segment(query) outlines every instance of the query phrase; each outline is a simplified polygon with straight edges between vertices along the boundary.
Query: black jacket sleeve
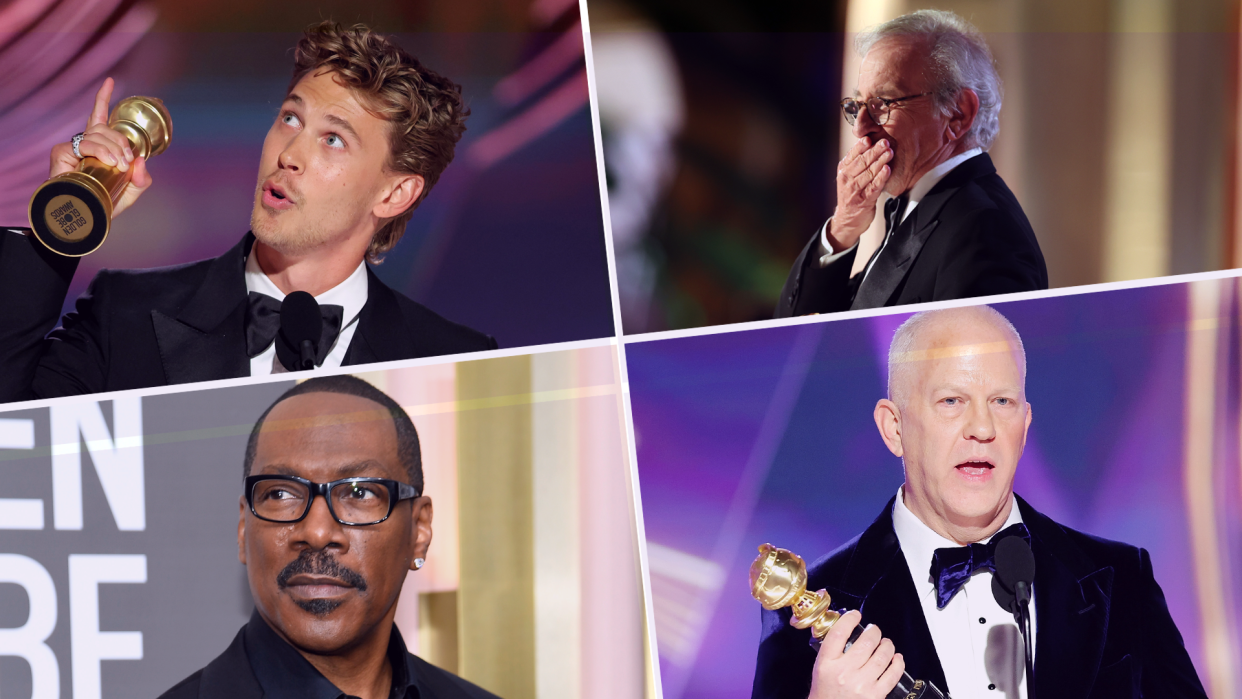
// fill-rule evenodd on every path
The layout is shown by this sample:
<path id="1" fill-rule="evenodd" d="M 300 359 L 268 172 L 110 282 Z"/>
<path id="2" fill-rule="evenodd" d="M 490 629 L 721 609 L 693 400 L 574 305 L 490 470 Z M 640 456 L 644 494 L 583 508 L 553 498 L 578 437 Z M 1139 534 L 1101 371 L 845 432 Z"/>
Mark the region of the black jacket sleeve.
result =
<path id="1" fill-rule="evenodd" d="M 41 397 L 33 390 L 36 372 L 51 343 L 47 336 L 57 322 L 79 259 L 60 256 L 48 250 L 24 229 L 0 229 L 0 403 Z"/>
<path id="2" fill-rule="evenodd" d="M 819 266 L 821 228 L 817 229 L 793 265 L 780 296 L 774 317 L 781 318 L 849 310 L 856 286 L 849 276 L 857 253 L 857 246 L 826 266 Z"/>

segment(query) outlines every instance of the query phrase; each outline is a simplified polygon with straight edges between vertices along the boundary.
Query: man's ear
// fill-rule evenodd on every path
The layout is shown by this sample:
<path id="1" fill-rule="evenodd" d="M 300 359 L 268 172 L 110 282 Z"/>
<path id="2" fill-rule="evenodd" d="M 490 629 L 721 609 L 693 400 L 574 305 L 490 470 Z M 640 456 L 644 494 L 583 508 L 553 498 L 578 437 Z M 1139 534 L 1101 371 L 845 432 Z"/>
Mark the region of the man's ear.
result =
<path id="1" fill-rule="evenodd" d="M 948 121 L 947 130 L 950 140 L 956 140 L 963 137 L 971 128 L 979 110 L 979 97 L 972 88 L 962 88 L 958 93 L 955 105 L 955 113 Z"/>
<path id="2" fill-rule="evenodd" d="M 380 219 L 392 218 L 405 212 L 417 201 L 425 186 L 425 181 L 422 175 L 412 174 L 391 175 L 388 185 L 381 192 L 381 198 L 373 210 L 374 215 Z"/>
<path id="3" fill-rule="evenodd" d="M 245 496 L 240 496 L 240 510 L 238 528 L 238 553 L 239 561 L 244 565 L 246 564 L 245 541 L 245 526 L 247 505 Z"/>
<path id="4" fill-rule="evenodd" d="M 901 458 L 904 453 L 901 440 L 901 425 L 899 408 L 892 400 L 882 399 L 877 402 L 874 412 L 874 418 L 881 436 L 886 445 L 895 456 Z"/>
<path id="5" fill-rule="evenodd" d="M 413 515 L 411 523 L 414 545 L 413 558 L 426 560 L 432 537 L 433 504 L 429 496 L 421 496 L 413 501 Z M 411 570 L 417 570 L 411 562 Z"/>

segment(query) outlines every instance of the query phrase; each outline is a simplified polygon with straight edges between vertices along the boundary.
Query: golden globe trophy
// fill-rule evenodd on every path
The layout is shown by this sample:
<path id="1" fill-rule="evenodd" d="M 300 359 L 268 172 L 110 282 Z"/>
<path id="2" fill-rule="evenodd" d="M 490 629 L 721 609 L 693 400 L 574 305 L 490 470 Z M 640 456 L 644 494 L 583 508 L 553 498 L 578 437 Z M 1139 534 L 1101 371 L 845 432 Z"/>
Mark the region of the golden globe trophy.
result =
<path id="1" fill-rule="evenodd" d="M 759 547 L 759 554 L 750 567 L 749 575 L 752 596 L 766 609 L 774 611 L 786 607 L 792 607 L 791 626 L 800 629 L 810 629 L 812 634 L 810 645 L 818 651 L 823 638 L 845 611 L 830 609 L 831 597 L 825 590 L 808 591 L 806 565 L 801 557 L 787 550 L 765 544 Z M 887 694 L 888 699 L 948 699 L 946 695 L 929 682 L 914 679 L 904 672 L 894 689 Z M 848 649 L 862 633 L 864 627 L 860 625 L 855 627 L 844 648 Z"/>
<path id="2" fill-rule="evenodd" d="M 37 189 L 30 201 L 29 220 L 36 237 L 47 248 L 63 256 L 80 257 L 95 251 L 107 237 L 115 203 L 130 181 L 133 170 L 122 171 L 93 157 L 84 157 L 76 170 L 50 178 Z M 172 134 L 172 120 L 160 99 L 136 96 L 121 100 L 110 115 L 108 125 L 126 137 L 136 157 L 150 158 L 167 150 Z"/>

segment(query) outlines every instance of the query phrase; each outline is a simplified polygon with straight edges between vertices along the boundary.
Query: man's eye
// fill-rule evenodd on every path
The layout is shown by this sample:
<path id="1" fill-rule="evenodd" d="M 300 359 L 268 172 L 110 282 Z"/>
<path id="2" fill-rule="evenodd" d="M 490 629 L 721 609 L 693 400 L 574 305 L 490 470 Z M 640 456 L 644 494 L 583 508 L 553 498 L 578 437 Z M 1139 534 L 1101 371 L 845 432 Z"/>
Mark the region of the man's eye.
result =
<path id="1" fill-rule="evenodd" d="M 280 500 L 289 499 L 296 496 L 287 489 L 279 488 L 271 488 L 264 495 L 264 499 L 271 500 Z"/>
<path id="2" fill-rule="evenodd" d="M 340 149 L 344 149 L 344 141 L 337 134 L 329 134 L 325 141 L 329 147 Z"/>
<path id="3" fill-rule="evenodd" d="M 955 406 L 960 402 L 958 398 L 947 398 L 942 401 L 947 405 L 950 406 Z"/>
<path id="4" fill-rule="evenodd" d="M 1005 398 L 999 398 L 995 401 L 1000 405 L 1007 406 L 1011 404 L 1011 399 Z"/>
<path id="5" fill-rule="evenodd" d="M 291 126 L 296 127 L 301 125 L 300 121 L 296 115 L 291 113 L 287 113 L 281 116 L 282 123 Z"/>
<path id="6" fill-rule="evenodd" d="M 358 500 L 366 500 L 378 497 L 372 486 L 366 486 L 358 485 L 349 489 L 346 495 L 347 498 Z"/>

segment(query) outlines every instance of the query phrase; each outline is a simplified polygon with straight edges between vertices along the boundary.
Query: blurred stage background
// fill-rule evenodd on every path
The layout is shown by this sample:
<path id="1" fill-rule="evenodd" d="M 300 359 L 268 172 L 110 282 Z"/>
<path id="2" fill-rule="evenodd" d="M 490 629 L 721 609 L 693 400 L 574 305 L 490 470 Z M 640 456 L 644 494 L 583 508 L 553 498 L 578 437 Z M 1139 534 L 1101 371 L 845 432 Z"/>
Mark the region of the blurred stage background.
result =
<path id="1" fill-rule="evenodd" d="M 875 402 L 885 394 L 886 354 L 892 333 L 909 315 L 899 315 L 627 344 L 626 352 L 664 699 L 749 698 L 760 631 L 760 606 L 749 595 L 747 571 L 759 545 L 769 542 L 815 560 L 867 528 L 903 481 L 901 462 L 884 447 L 872 419 Z M 1147 548 L 1173 615 L 1210 697 L 1238 699 L 1242 669 L 1242 387 L 1242 284 L 1230 279 L 995 304 L 1022 334 L 1028 357 L 1027 391 L 1034 417 L 1014 488 L 1036 508 L 1069 527 Z"/>
<path id="2" fill-rule="evenodd" d="M 415 3 L 393 0 L 303 2 L 299 0 L 188 2 L 173 0 L 10 0 L 0 11 L 0 225 L 26 225 L 29 195 L 47 176 L 50 148 L 82 130 L 99 83 L 109 74 L 119 82 L 113 101 L 134 93 L 162 97 L 174 118 L 174 136 L 169 150 L 151 162 L 155 185 L 132 210 L 118 218 L 104 247 L 82 261 L 65 307 L 69 308 L 99 268 L 128 268 L 170 265 L 220 255 L 248 230 L 261 147 L 292 73 L 292 48 L 305 27 L 324 18 L 363 23 L 391 36 L 426 65 L 460 83 L 472 112 L 454 161 L 411 220 L 403 240 L 375 271 L 385 282 L 450 319 L 494 335 L 503 348 L 611 336 L 614 328 L 578 3 L 574 0 L 431 0 Z"/>
<path id="3" fill-rule="evenodd" d="M 408 575 L 396 618 L 411 652 L 509 699 L 601 699 L 650 696 L 641 580 L 615 348 L 604 347 L 360 373 L 404 406 L 420 433 L 426 489 L 434 504 L 434 536 L 425 567 Z M 242 457 L 253 422 L 293 381 L 274 380 L 205 390 L 60 401 L 54 406 L 0 413 L 0 473 L 4 484 L 0 506 L 0 697 L 93 699 L 155 697 L 223 652 L 253 608 L 244 567 L 238 563 L 236 538 Z M 141 558 L 142 576 L 104 578 L 99 587 L 74 575 L 75 560 L 91 557 L 114 570 Z M 65 521 L 75 504 L 65 484 L 77 477 L 77 528 Z"/>
<path id="4" fill-rule="evenodd" d="M 1238 198 L 1238 132 L 1239 4 L 1236 0 L 1113 2 L 1106 0 L 838 0 L 832 2 L 748 3 L 741 0 L 588 0 L 624 329 L 630 333 L 769 319 L 796 253 L 834 210 L 834 166 L 852 142 L 837 103 L 854 89 L 858 68 L 852 45 L 854 33 L 913 10 L 929 7 L 956 11 L 986 33 L 1006 89 L 999 134 L 991 156 L 1032 222 L 1047 263 L 1051 286 L 1060 287 L 1242 266 Z M 862 243 L 875 249 L 881 230 Z"/>

